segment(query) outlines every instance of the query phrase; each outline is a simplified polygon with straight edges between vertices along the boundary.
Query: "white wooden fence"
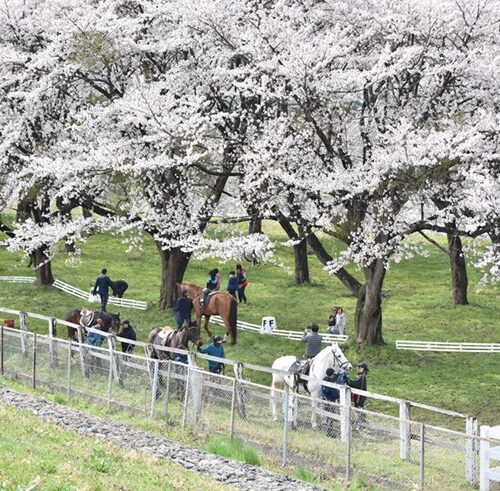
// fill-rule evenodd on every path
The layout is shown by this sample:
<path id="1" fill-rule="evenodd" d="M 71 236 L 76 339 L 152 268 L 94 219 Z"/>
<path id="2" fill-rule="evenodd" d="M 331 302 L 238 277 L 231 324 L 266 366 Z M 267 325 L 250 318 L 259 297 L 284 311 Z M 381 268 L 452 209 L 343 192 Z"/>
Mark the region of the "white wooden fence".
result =
<path id="1" fill-rule="evenodd" d="M 301 341 L 303 333 L 296 331 L 276 329 L 269 333 L 263 334 L 273 336 L 284 337 L 291 340 L 297 341 Z M 322 337 L 322 343 L 326 344 L 337 343 L 342 345 L 347 343 L 348 337 L 347 335 L 336 335 L 319 333 Z M 244 330 L 252 332 L 261 333 L 261 326 L 247 322 L 238 320 L 237 323 L 238 330 Z M 223 320 L 218 316 L 212 316 L 209 320 L 219 325 L 224 325 Z"/>
<path id="2" fill-rule="evenodd" d="M 445 416 L 462 419 L 465 423 L 465 432 L 467 439 L 465 474 L 468 481 L 472 483 L 477 483 L 478 479 L 477 458 L 478 452 L 477 438 L 478 434 L 478 421 L 476 417 L 420 403 L 405 400 L 372 392 L 364 391 L 322 381 L 323 385 L 331 386 L 340 390 L 345 403 L 350 403 L 350 397 L 346 397 L 346 391 L 365 396 L 369 398 L 387 402 L 399 406 L 400 459 L 407 461 L 411 459 L 412 440 L 411 421 L 411 408 L 417 408 L 422 409 Z M 62 320 L 34 313 L 28 313 L 0 307 L 0 313 L 19 316 L 20 327 L 21 345 L 26 347 L 28 343 L 22 339 L 27 336 L 28 324 L 28 317 L 48 321 L 49 342 L 54 339 L 57 324 L 73 327 L 78 330 L 79 345 L 83 347 L 79 351 L 81 359 L 82 370 L 85 370 L 83 358 L 84 354 L 83 334 L 81 326 Z M 235 375 L 242 378 L 244 370 L 252 370 L 270 374 L 276 373 L 284 375 L 290 375 L 290 373 L 237 360 L 223 359 L 199 353 L 190 353 L 193 360 L 200 359 L 217 361 L 233 367 Z M 111 358 L 119 342 L 123 342 L 134 345 L 144 351 L 149 361 L 151 345 L 143 342 L 120 338 L 108 333 L 98 332 L 107 339 Z M 172 353 L 185 353 L 185 351 L 169 348 L 159 348 L 164 351 Z M 317 380 L 312 377 L 302 376 L 307 380 Z M 57 358 L 57 351 L 50 355 Z M 117 373 L 119 369 L 112 369 Z"/>
<path id="3" fill-rule="evenodd" d="M 480 463 L 480 491 L 489 491 L 490 487 L 490 481 L 500 482 L 500 466 L 495 467 L 491 465 L 491 461 L 500 461 L 500 426 L 491 427 L 489 426 L 481 426 Z M 494 438 L 497 441 L 493 441 Z"/>
<path id="4" fill-rule="evenodd" d="M 147 302 L 143 301 L 113 297 L 109 296 L 108 303 L 118 306 L 128 308 L 132 308 L 142 310 L 147 310 Z M 87 300 L 90 292 L 85 292 L 85 291 L 59 280 L 55 280 L 52 286 L 60 290 L 80 298 Z M 0 281 L 19 283 L 34 283 L 36 278 L 35 277 L 13 276 L 0 276 Z"/>
<path id="5" fill-rule="evenodd" d="M 34 283 L 36 279 L 35 277 L 15 276 L 0 276 L 0 281 L 3 281 L 17 283 Z"/>
<path id="6" fill-rule="evenodd" d="M 483 353 L 500 353 L 500 343 L 472 343 L 450 342 L 417 341 L 396 340 L 396 348 L 402 350 L 426 351 L 449 352 L 460 352 Z"/>

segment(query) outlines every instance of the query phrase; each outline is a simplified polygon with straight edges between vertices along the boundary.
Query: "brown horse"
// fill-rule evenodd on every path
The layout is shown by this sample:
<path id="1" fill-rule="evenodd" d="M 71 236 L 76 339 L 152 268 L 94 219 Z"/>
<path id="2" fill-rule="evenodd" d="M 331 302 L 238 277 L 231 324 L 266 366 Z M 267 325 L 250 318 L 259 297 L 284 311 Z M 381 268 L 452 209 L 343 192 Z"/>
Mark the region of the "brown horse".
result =
<path id="1" fill-rule="evenodd" d="M 188 328 L 183 328 L 177 331 L 169 326 L 156 328 L 150 331 L 147 340 L 148 345 L 151 347 L 151 357 L 157 359 L 170 359 L 171 353 L 160 349 L 156 349 L 157 346 L 162 347 L 167 347 L 176 348 L 180 346 L 188 347 L 188 341 L 189 341 L 197 346 L 201 346 L 202 342 L 199 335 L 199 328 L 195 325 L 193 325 Z"/>
<path id="2" fill-rule="evenodd" d="M 201 331 L 201 318 L 205 315 L 205 320 L 204 329 L 211 338 L 212 334 L 208 327 L 210 316 L 215 315 L 219 315 L 222 319 L 226 327 L 226 336 L 229 336 L 233 346 L 237 341 L 237 303 L 235 298 L 227 292 L 217 292 L 212 295 L 207 306 L 201 306 L 202 288 L 189 283 L 177 284 L 178 290 L 187 289 L 189 297 L 193 300 L 197 324 Z"/>
<path id="3" fill-rule="evenodd" d="M 85 307 L 85 308 L 73 310 L 65 316 L 65 321 L 81 325 L 84 327 L 88 327 L 93 324 L 95 324 L 96 319 L 102 319 L 104 328 L 103 332 L 109 332 L 110 328 L 115 336 L 118 332 L 120 327 L 120 314 L 112 314 L 107 312 L 97 311 L 93 311 Z M 77 337 L 77 329 L 69 326 L 67 327 L 68 333 L 68 339 L 78 340 Z"/>

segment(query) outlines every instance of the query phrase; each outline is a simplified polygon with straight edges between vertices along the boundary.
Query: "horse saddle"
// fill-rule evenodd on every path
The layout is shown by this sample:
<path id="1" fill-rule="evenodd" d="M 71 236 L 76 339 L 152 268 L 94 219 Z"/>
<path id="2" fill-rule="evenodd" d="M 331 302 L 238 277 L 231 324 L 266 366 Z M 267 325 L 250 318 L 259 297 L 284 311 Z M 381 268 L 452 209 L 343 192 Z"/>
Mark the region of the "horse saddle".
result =
<path id="1" fill-rule="evenodd" d="M 80 318 L 79 324 L 83 327 L 87 328 L 91 325 L 94 319 L 94 312 L 85 308 L 83 308 L 80 313 L 81 317 Z"/>
<path id="2" fill-rule="evenodd" d="M 312 359 L 303 359 L 297 358 L 297 360 L 293 363 L 289 369 L 289 371 L 293 373 L 294 379 L 294 388 L 298 389 L 301 383 L 307 394 L 309 394 L 309 389 L 308 391 L 307 385 L 308 381 L 300 376 L 303 375 L 309 376 Z"/>
<path id="3" fill-rule="evenodd" d="M 224 292 L 218 290 L 216 291 L 209 291 L 207 295 L 205 292 L 204 297 L 203 296 L 200 300 L 202 308 L 206 308 L 208 305 L 212 297 L 219 294 L 224 293 Z M 202 303 L 201 301 L 202 299 L 203 301 Z"/>
<path id="4" fill-rule="evenodd" d="M 155 340 L 154 344 L 158 344 L 164 346 L 168 345 L 170 340 L 176 331 L 171 327 L 167 326 L 160 330 Z"/>

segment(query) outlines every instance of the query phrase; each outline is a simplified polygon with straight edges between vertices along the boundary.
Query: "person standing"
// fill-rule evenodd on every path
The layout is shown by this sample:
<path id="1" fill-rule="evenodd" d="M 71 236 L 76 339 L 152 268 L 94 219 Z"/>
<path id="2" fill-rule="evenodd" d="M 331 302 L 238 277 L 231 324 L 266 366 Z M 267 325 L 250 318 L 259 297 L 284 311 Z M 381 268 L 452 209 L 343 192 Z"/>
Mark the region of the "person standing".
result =
<path id="1" fill-rule="evenodd" d="M 238 279 L 236 275 L 235 271 L 230 271 L 229 276 L 227 288 L 227 290 L 235 299 L 236 297 L 236 293 L 238 289 Z"/>
<path id="2" fill-rule="evenodd" d="M 317 324 L 312 324 L 304 330 L 304 334 L 301 340 L 302 342 L 306 343 L 306 356 L 309 360 L 313 358 L 321 351 L 321 347 L 322 337 L 318 334 L 319 328 Z"/>
<path id="3" fill-rule="evenodd" d="M 335 318 L 335 325 L 341 335 L 344 335 L 347 327 L 347 323 L 346 316 L 344 312 L 342 307 L 337 307 L 337 312 Z"/>
<path id="4" fill-rule="evenodd" d="M 367 390 L 367 378 L 368 368 L 366 363 L 360 362 L 357 366 L 357 376 L 355 380 L 347 379 L 346 383 L 351 387 L 357 389 L 365 391 Z M 352 394 L 351 399 L 354 404 L 355 408 L 363 409 L 366 401 L 366 397 L 358 394 Z M 359 430 L 362 426 L 366 424 L 366 414 L 362 411 L 357 413 L 357 418 L 355 422 L 354 429 Z"/>
<path id="5" fill-rule="evenodd" d="M 188 297 L 188 291 L 185 287 L 181 291 L 181 296 L 177 299 L 176 304 L 174 310 L 176 314 L 177 330 L 180 330 L 185 322 L 188 328 L 190 324 L 192 317 L 193 303 L 192 299 Z"/>
<path id="6" fill-rule="evenodd" d="M 245 294 L 245 290 L 248 284 L 247 275 L 240 264 L 239 263 L 236 267 L 236 273 L 238 280 L 238 293 L 239 303 L 243 302 L 243 303 L 247 304 L 247 298 Z"/>
<path id="7" fill-rule="evenodd" d="M 122 330 L 119 332 L 118 337 L 127 339 L 133 341 L 137 340 L 136 332 L 135 331 L 128 320 L 124 320 L 122 324 Z M 134 344 L 122 341 L 121 344 L 123 353 L 132 354 L 134 349 Z"/>
<path id="8" fill-rule="evenodd" d="M 216 357 L 221 358 L 225 358 L 224 348 L 222 347 L 223 339 L 221 336 L 215 336 L 212 343 L 205 348 L 198 347 L 198 352 L 210 355 Z M 209 371 L 212 373 L 220 374 L 223 368 L 223 364 L 217 361 L 209 360 L 208 365 Z"/>
<path id="9" fill-rule="evenodd" d="M 101 311 L 105 312 L 109 296 L 109 289 L 111 286 L 112 282 L 107 273 L 107 269 L 103 268 L 100 275 L 96 280 L 92 294 L 94 295 L 99 294 L 101 301 Z"/>
<path id="10" fill-rule="evenodd" d="M 335 408 L 332 403 L 338 403 L 340 398 L 340 393 L 338 389 L 324 385 L 321 386 L 322 399 L 327 402 L 324 406 L 325 411 L 328 413 L 331 413 L 326 416 L 326 423 L 325 427 L 326 435 L 332 437 L 337 436 L 334 428 L 334 418 L 330 415 L 334 413 Z M 330 367 L 326 371 L 326 376 L 322 381 L 333 383 L 337 383 L 337 375 L 334 373 L 334 369 Z"/>

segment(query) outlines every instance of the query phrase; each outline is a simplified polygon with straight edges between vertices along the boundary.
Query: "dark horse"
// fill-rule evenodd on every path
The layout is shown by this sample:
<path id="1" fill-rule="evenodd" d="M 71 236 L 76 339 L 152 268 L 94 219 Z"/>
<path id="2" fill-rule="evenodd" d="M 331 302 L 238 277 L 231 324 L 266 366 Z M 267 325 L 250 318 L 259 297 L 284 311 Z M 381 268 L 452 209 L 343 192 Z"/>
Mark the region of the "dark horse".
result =
<path id="1" fill-rule="evenodd" d="M 167 347 L 176 348 L 180 346 L 188 347 L 188 341 L 189 341 L 197 346 L 201 346 L 202 342 L 199 335 L 199 328 L 195 325 L 188 328 L 184 328 L 178 331 L 170 327 L 161 327 L 151 330 L 147 338 L 147 342 L 151 350 L 151 357 L 153 358 L 162 360 L 170 358 L 171 354 L 167 351 L 156 349 L 156 347 Z"/>
<path id="2" fill-rule="evenodd" d="M 128 288 L 128 283 L 123 280 L 115 280 L 117 281 L 112 281 L 110 286 L 113 292 L 113 296 L 120 298 L 122 298 L 124 293 Z"/>
<path id="3" fill-rule="evenodd" d="M 83 309 L 77 309 L 70 312 L 65 316 L 65 320 L 72 323 L 82 325 L 84 328 L 94 324 L 97 319 L 103 319 L 104 332 L 109 332 L 110 328 L 114 334 L 118 333 L 120 326 L 120 314 L 112 314 L 107 312 L 97 311 L 92 311 L 84 307 Z M 68 326 L 68 339 L 78 340 L 76 335 L 77 331 L 75 328 Z"/>
<path id="4" fill-rule="evenodd" d="M 188 283 L 177 284 L 178 290 L 187 289 L 189 297 L 192 299 L 196 315 L 196 321 L 201 331 L 201 318 L 205 315 L 205 320 L 204 329 L 211 338 L 212 334 L 208 327 L 210 316 L 215 315 L 219 315 L 222 319 L 226 327 L 226 336 L 229 336 L 232 345 L 236 344 L 237 338 L 237 303 L 235 298 L 227 292 L 217 292 L 212 295 L 207 306 L 202 306 L 200 301 L 203 289 L 195 285 Z"/>

